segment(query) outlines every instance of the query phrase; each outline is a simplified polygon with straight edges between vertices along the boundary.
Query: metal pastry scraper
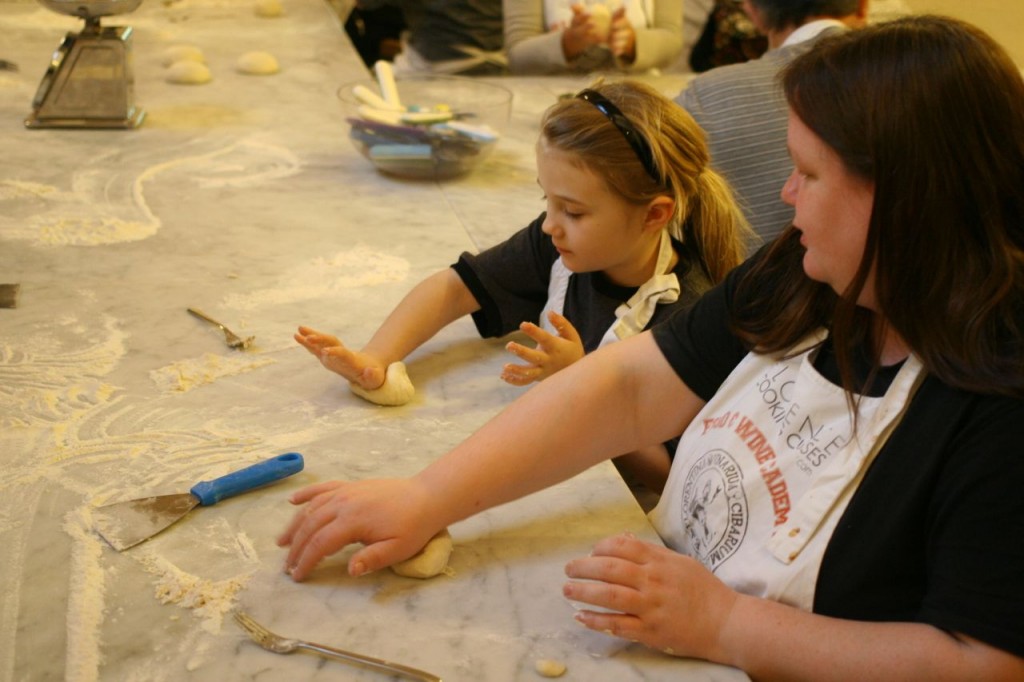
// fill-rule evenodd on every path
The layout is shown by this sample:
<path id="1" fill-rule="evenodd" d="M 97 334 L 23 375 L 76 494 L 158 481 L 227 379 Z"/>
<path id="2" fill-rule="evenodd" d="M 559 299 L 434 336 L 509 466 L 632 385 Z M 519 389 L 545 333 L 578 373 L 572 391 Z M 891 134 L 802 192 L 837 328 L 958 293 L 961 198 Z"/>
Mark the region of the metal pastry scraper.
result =
<path id="1" fill-rule="evenodd" d="M 198 483 L 187 493 L 156 496 L 119 502 L 95 508 L 93 512 L 95 529 L 115 550 L 120 551 L 130 548 L 159 533 L 180 519 L 197 505 L 210 506 L 222 500 L 287 477 L 301 471 L 305 464 L 300 453 L 287 453 L 264 461 L 213 480 Z"/>

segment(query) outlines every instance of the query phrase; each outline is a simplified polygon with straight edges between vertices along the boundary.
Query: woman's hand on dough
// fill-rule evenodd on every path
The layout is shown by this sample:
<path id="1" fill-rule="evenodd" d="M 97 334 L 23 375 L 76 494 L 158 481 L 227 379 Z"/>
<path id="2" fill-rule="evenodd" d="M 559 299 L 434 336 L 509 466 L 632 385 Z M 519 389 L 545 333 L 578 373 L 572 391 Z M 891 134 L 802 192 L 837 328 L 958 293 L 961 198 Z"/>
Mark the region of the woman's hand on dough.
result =
<path id="1" fill-rule="evenodd" d="M 527 363 L 526 365 L 506 364 L 503 369 L 502 379 L 508 383 L 521 386 L 541 380 L 574 363 L 583 357 L 584 351 L 581 339 L 574 327 L 564 316 L 552 311 L 547 314 L 552 325 L 559 332 L 556 336 L 529 322 L 521 323 L 520 329 L 538 344 L 534 349 L 515 342 L 507 344 L 506 349 Z"/>
<path id="2" fill-rule="evenodd" d="M 636 33 L 634 27 L 626 17 L 624 8 L 619 8 L 613 14 L 608 43 L 612 55 L 622 62 L 631 63 L 636 60 Z"/>
<path id="3" fill-rule="evenodd" d="M 563 586 L 563 594 L 569 600 L 611 610 L 611 613 L 588 610 L 577 611 L 576 619 L 590 629 L 601 631 L 675 655 L 715 660 L 720 635 L 739 596 L 696 560 L 663 547 L 639 540 L 630 534 L 623 534 L 599 541 L 590 556 L 568 562 L 565 571 L 570 580 Z"/>
<path id="4" fill-rule="evenodd" d="M 342 376 L 351 382 L 356 383 L 368 390 L 379 388 L 384 382 L 386 374 L 387 364 L 367 354 L 353 351 L 345 347 L 337 337 L 317 331 L 305 326 L 300 326 L 293 338 L 301 345 L 318 358 L 325 368 Z"/>
<path id="5" fill-rule="evenodd" d="M 420 550 L 439 529 L 427 526 L 429 503 L 429 493 L 413 479 L 355 481 L 351 482 L 333 481 L 312 485 L 295 492 L 288 500 L 293 504 L 302 506 L 277 540 L 278 545 L 289 547 L 284 569 L 297 581 L 304 580 L 320 561 L 354 543 L 365 545 L 352 555 L 348 563 L 348 574 L 357 576 L 383 568 L 408 558 Z"/>

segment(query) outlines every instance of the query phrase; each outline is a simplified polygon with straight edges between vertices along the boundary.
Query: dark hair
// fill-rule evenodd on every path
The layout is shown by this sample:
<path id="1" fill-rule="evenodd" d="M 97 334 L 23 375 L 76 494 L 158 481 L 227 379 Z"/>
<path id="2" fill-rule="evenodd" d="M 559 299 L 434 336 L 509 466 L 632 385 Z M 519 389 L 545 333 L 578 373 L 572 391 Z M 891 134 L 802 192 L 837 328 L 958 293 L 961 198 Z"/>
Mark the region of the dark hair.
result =
<path id="1" fill-rule="evenodd" d="M 859 6 L 859 0 L 749 0 L 757 9 L 768 28 L 772 30 L 780 30 L 799 27 L 813 17 L 844 17 L 854 14 Z"/>
<path id="2" fill-rule="evenodd" d="M 794 114 L 839 156 L 848 171 L 874 184 L 874 201 L 863 258 L 849 287 L 838 295 L 825 285 L 790 274 L 800 267 L 803 250 L 792 227 L 773 245 L 767 258 L 740 284 L 754 294 L 754 303 L 736 315 L 733 326 L 749 341 L 765 351 L 785 350 L 818 326 L 830 325 L 846 388 L 852 390 L 851 356 L 857 343 L 877 333 L 881 322 L 896 331 L 933 375 L 949 385 L 977 392 L 1024 396 L 1024 80 L 1007 53 L 980 29 L 950 18 L 917 15 L 826 38 L 783 71 L 783 87 Z M 880 318 L 854 304 L 872 269 Z M 785 289 L 757 295 L 775 281 Z"/>

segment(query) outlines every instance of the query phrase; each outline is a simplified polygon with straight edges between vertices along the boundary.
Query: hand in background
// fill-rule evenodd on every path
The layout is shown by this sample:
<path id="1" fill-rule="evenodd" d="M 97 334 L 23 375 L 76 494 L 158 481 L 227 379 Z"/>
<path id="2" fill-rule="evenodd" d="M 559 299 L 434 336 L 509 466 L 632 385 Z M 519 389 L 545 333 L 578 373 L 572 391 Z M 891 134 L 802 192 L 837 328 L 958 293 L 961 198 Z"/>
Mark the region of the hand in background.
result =
<path id="1" fill-rule="evenodd" d="M 506 364 L 503 369 L 502 379 L 508 383 L 519 386 L 542 380 L 582 358 L 584 354 L 583 345 L 578 333 L 570 322 L 560 314 L 550 311 L 548 315 L 550 321 L 559 334 L 556 336 L 529 322 L 522 323 L 519 328 L 538 344 L 532 349 L 515 342 L 508 343 L 505 348 L 527 363 L 526 365 Z"/>
<path id="2" fill-rule="evenodd" d="M 572 61 L 588 48 L 594 45 L 607 44 L 609 37 L 609 28 L 607 16 L 596 16 L 589 11 L 587 7 L 581 4 L 575 4 L 571 7 L 573 15 L 569 24 L 564 29 L 562 35 L 562 45 L 564 55 L 567 61 Z"/>
<path id="3" fill-rule="evenodd" d="M 625 8 L 619 8 L 613 13 L 608 43 L 611 53 L 619 60 L 628 63 L 635 61 L 636 55 L 636 33 L 634 27 L 625 16 Z"/>

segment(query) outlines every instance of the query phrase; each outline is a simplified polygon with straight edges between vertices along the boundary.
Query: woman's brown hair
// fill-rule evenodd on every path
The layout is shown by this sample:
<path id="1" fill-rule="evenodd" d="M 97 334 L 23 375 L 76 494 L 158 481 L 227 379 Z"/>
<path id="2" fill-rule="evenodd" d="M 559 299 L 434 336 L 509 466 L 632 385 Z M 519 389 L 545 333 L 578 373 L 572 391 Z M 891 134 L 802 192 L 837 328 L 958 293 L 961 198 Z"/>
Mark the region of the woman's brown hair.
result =
<path id="1" fill-rule="evenodd" d="M 751 343 L 765 352 L 784 351 L 816 328 L 830 324 L 845 387 L 853 391 L 851 358 L 860 341 L 877 339 L 884 324 L 899 334 L 932 374 L 951 386 L 977 392 L 1024 396 L 1024 314 L 1024 80 L 1006 52 L 981 30 L 957 20 L 934 16 L 914 16 L 823 39 L 782 73 L 783 88 L 793 113 L 839 156 L 849 172 L 873 183 L 875 192 L 864 255 L 848 290 L 838 293 L 799 274 L 803 252 L 796 229 L 789 228 L 739 286 L 751 293 L 751 304 L 736 314 L 733 326 Z M 874 265 L 874 285 L 881 318 L 854 304 Z"/>
<path id="2" fill-rule="evenodd" d="M 562 100 L 546 111 L 541 123 L 541 136 L 545 142 L 574 155 L 579 163 L 604 179 L 609 187 L 629 202 L 643 204 L 658 196 L 666 195 L 675 199 L 675 214 L 669 226 L 670 233 L 682 242 L 697 258 L 712 282 L 717 282 L 743 260 L 753 235 L 726 181 L 709 167 L 709 153 L 703 132 L 687 112 L 653 88 L 640 82 L 626 80 L 621 82 L 594 85 L 591 89 L 613 103 L 649 146 L 658 178 L 653 178 L 622 133 L 601 111 L 588 101 L 576 98 Z"/>

